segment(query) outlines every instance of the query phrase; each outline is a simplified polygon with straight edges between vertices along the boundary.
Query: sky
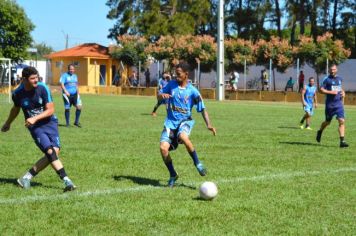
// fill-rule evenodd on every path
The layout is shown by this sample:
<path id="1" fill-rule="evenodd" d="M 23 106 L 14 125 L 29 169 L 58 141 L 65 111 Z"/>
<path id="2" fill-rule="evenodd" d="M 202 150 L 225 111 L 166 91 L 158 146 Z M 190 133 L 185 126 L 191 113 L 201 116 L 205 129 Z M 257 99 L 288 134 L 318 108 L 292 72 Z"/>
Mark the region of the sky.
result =
<path id="1" fill-rule="evenodd" d="M 105 5 L 106 0 L 15 0 L 24 10 L 26 14 L 35 26 L 34 30 L 31 34 L 35 43 L 44 43 L 57 51 L 65 49 L 66 41 L 66 35 L 68 35 L 68 47 L 72 47 L 84 43 L 97 43 L 107 47 L 110 44 L 111 40 L 107 38 L 110 29 L 114 25 L 115 21 L 109 20 L 105 17 L 109 11 L 109 7 Z"/>

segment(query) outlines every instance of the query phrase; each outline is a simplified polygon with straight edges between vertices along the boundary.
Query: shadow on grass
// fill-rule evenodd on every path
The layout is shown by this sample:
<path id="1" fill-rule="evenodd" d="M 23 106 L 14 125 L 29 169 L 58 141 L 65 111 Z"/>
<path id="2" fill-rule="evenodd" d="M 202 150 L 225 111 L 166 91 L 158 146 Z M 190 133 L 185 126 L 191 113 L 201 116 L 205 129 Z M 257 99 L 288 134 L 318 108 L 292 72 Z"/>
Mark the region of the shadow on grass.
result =
<path id="1" fill-rule="evenodd" d="M 142 116 L 152 116 L 152 114 L 150 113 L 141 113 Z"/>
<path id="2" fill-rule="evenodd" d="M 308 142 L 304 142 L 292 141 L 293 142 L 283 141 L 285 142 L 280 142 L 280 144 L 284 144 L 295 145 L 299 145 L 314 146 L 323 146 L 320 144 Z"/>
<path id="3" fill-rule="evenodd" d="M 128 180 L 130 180 L 136 184 L 142 185 L 146 185 L 158 187 L 169 187 L 166 185 L 161 184 L 159 180 L 151 179 L 143 177 L 131 176 L 113 176 L 113 179 L 117 181 Z M 177 184 L 173 187 L 183 187 L 196 190 L 196 187 L 184 184 L 185 183 L 175 183 Z"/>
<path id="4" fill-rule="evenodd" d="M 18 183 L 16 178 L 0 178 L 0 184 L 11 184 L 17 186 L 21 187 L 20 186 Z M 44 186 L 40 183 L 39 183 L 31 181 L 31 187 L 40 186 Z"/>
<path id="5" fill-rule="evenodd" d="M 280 126 L 276 128 L 283 129 L 300 129 L 300 127 L 288 126 Z"/>

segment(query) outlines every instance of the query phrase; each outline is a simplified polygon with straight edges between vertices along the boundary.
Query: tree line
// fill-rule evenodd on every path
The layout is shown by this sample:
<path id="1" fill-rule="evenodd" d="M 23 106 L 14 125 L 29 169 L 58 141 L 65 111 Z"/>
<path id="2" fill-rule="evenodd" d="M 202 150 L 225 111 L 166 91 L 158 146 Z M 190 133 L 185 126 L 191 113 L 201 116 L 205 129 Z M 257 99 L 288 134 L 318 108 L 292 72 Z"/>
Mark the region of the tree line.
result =
<path id="1" fill-rule="evenodd" d="M 226 38 L 238 38 L 255 42 L 262 39 L 268 41 L 275 37 L 288 40 L 291 45 L 296 45 L 302 36 L 312 37 L 315 43 L 318 37 L 328 32 L 332 34 L 334 40 L 338 39 L 344 42 L 345 47 L 351 49 L 351 57 L 356 58 L 355 42 L 356 38 L 356 29 L 355 18 L 356 2 L 347 0 L 225 0 L 224 9 L 225 15 L 224 22 Z M 209 35 L 216 38 L 218 0 L 156 0 L 148 1 L 126 0 L 109 0 L 105 3 L 110 9 L 106 17 L 114 21 L 114 25 L 109 31 L 108 37 L 115 39 L 119 36 L 127 34 L 142 36 L 151 42 L 157 42 L 162 36 L 189 35 Z"/>

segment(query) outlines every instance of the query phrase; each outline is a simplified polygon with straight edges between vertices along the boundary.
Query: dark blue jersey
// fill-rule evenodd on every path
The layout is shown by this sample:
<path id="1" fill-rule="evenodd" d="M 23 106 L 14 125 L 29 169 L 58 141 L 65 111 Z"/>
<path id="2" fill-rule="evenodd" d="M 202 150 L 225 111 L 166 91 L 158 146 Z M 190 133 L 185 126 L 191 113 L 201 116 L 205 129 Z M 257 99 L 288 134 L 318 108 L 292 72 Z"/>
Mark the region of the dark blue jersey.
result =
<path id="1" fill-rule="evenodd" d="M 46 104 L 53 102 L 51 94 L 48 88 L 44 83 L 38 82 L 38 86 L 30 91 L 26 91 L 23 84 L 22 84 L 13 92 L 12 97 L 13 102 L 16 107 L 21 107 L 23 112 L 26 119 L 33 117 L 44 112 Z M 35 125 L 36 126 L 47 123 L 52 120 L 56 120 L 55 116 L 51 115 L 53 116 L 38 121 Z"/>
<path id="2" fill-rule="evenodd" d="M 329 91 L 338 91 L 338 93 L 336 95 L 326 94 L 326 99 L 325 103 L 326 107 L 331 108 L 341 107 L 343 106 L 341 93 L 342 89 L 342 79 L 341 77 L 337 75 L 334 77 L 333 78 L 330 74 L 329 76 L 325 77 L 322 84 L 322 88 Z"/>

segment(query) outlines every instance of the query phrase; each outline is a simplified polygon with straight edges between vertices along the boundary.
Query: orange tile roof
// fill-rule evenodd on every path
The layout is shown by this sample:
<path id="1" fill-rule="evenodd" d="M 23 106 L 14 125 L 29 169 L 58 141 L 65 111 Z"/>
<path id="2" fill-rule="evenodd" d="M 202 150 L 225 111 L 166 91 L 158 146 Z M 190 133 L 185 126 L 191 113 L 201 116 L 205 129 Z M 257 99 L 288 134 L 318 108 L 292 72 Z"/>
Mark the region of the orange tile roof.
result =
<path id="1" fill-rule="evenodd" d="M 71 48 L 60 51 L 55 52 L 45 56 L 50 59 L 60 57 L 90 57 L 101 58 L 105 59 L 110 58 L 109 51 L 107 47 L 94 43 L 85 43 Z"/>

